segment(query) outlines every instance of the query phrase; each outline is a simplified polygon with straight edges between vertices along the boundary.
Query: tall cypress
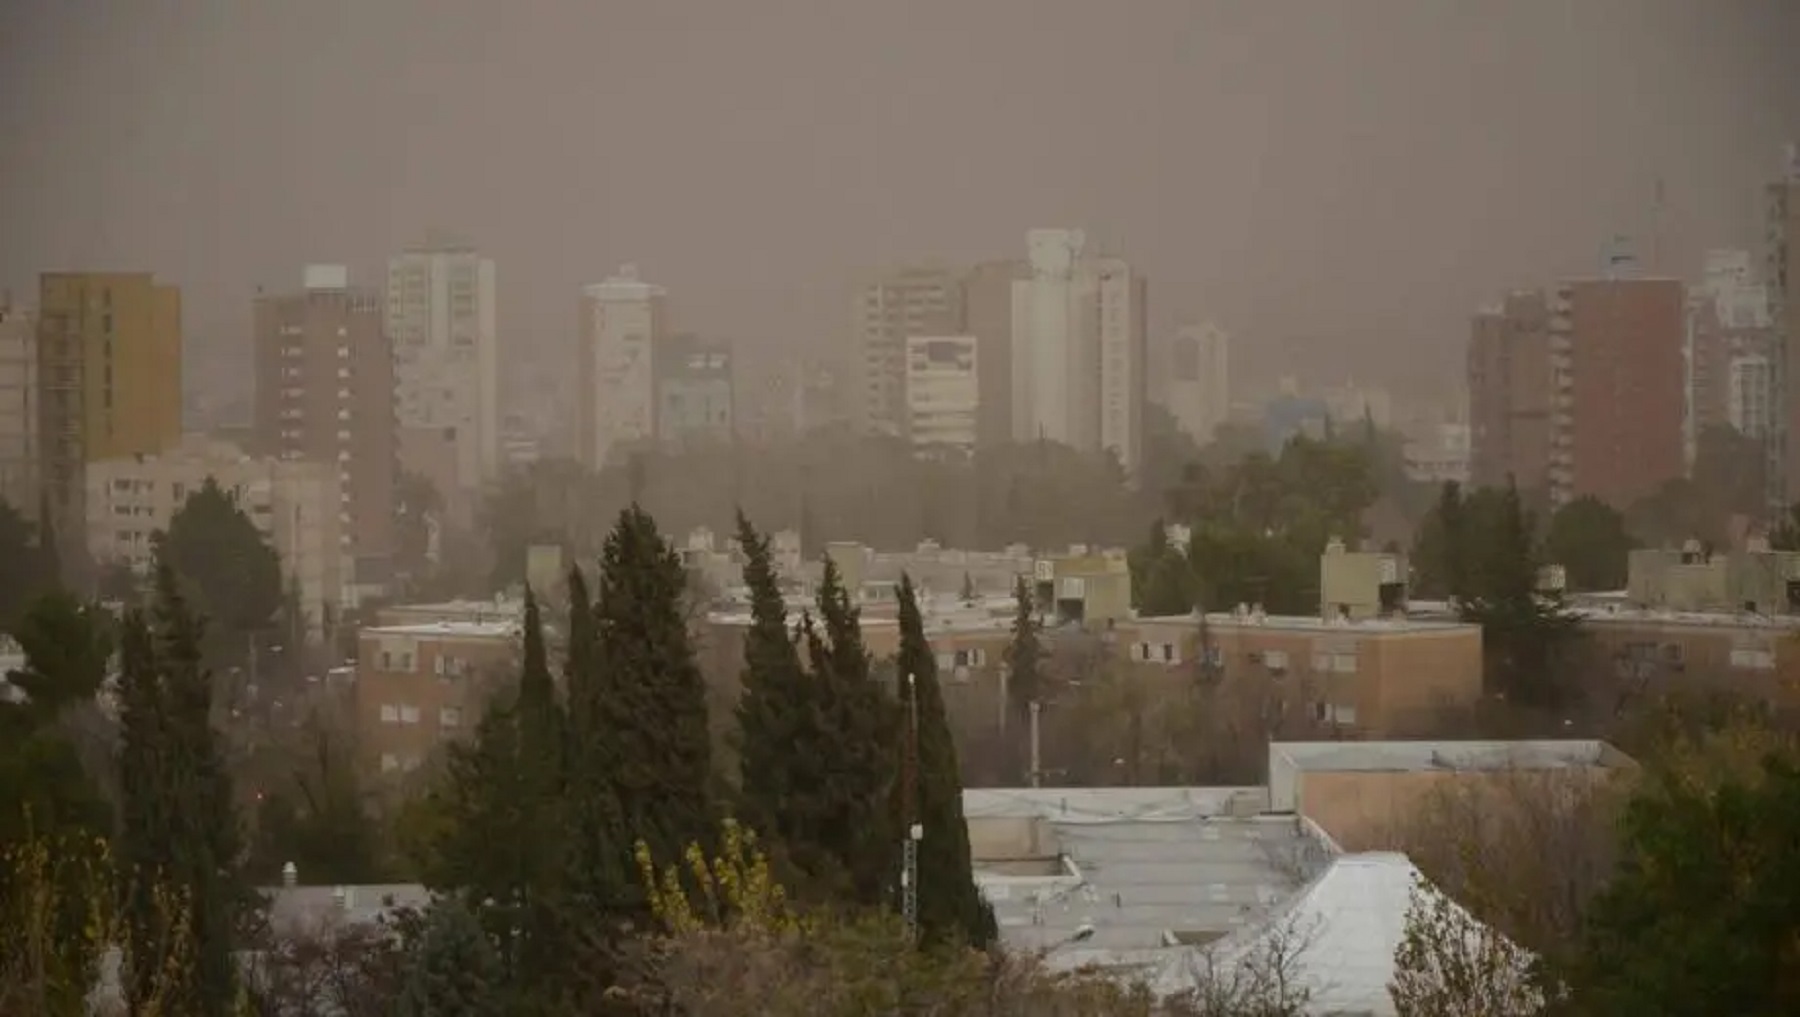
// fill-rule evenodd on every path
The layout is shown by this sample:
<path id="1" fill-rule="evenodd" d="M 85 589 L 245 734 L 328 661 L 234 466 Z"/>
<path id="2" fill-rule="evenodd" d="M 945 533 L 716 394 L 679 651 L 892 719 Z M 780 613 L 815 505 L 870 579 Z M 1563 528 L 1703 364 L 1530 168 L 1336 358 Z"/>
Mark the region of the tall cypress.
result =
<path id="1" fill-rule="evenodd" d="M 564 717 L 551 676 L 538 601 L 528 587 L 524 609 L 522 666 L 515 710 L 518 738 L 517 789 L 523 827 L 516 833 L 521 847 L 516 883 L 520 939 L 518 955 L 514 959 L 519 980 L 527 988 L 543 983 L 566 958 L 558 940 L 557 916 L 565 862 L 564 813 Z"/>
<path id="2" fill-rule="evenodd" d="M 897 665 L 903 697 L 910 679 L 917 726 L 916 816 L 923 829 L 918 851 L 918 917 L 923 943 L 962 942 L 977 948 L 987 946 L 997 936 L 993 912 L 974 883 L 971 848 L 963 808 L 959 763 L 947 720 L 934 656 L 925 636 L 922 616 L 910 577 L 903 574 L 899 606 L 900 645 Z"/>
<path id="3" fill-rule="evenodd" d="M 1010 754 L 1018 783 L 1023 786 L 1031 779 L 1029 753 L 1031 705 L 1043 695 L 1042 676 L 1044 652 L 1040 639 L 1031 590 L 1025 576 L 1018 576 L 1014 585 L 1015 611 L 1011 640 L 1005 652 L 1005 664 L 1008 670 L 1005 708 L 1009 714 Z"/>
<path id="4" fill-rule="evenodd" d="M 673 860 L 693 844 L 706 842 L 714 825 L 710 799 L 711 751 L 704 680 L 692 646 L 682 604 L 686 578 L 678 557 L 647 513 L 635 504 L 623 511 L 603 547 L 599 587 L 594 606 L 595 625 L 593 662 L 595 695 L 588 707 L 592 729 L 576 733 L 592 757 L 593 771 L 582 778 L 609 783 L 619 816 L 633 841 L 642 841 L 657 860 Z M 631 852 L 632 842 L 617 846 Z"/>
<path id="5" fill-rule="evenodd" d="M 866 908 L 890 904 L 898 873 L 900 824 L 889 803 L 897 772 L 901 715 L 892 696 L 872 675 L 870 656 L 862 636 L 860 614 L 828 556 L 816 600 L 823 627 L 823 636 L 808 618 L 803 628 L 811 670 L 824 682 L 828 732 L 836 733 L 830 763 L 835 778 L 828 782 L 828 803 L 822 813 L 827 850 L 839 859 L 849 878 L 849 899 Z"/>
<path id="6" fill-rule="evenodd" d="M 769 839 L 782 863 L 806 885 L 798 889 L 834 893 L 839 866 L 820 842 L 831 833 L 826 824 L 826 788 L 834 779 L 833 742 L 838 735 L 829 729 L 824 679 L 805 672 L 786 620 L 786 610 L 773 567 L 768 536 L 757 532 L 740 510 L 738 517 L 739 542 L 746 557 L 744 577 L 751 595 L 752 623 L 745 636 L 741 693 L 736 708 L 739 737 L 740 799 L 745 821 Z"/>
<path id="7" fill-rule="evenodd" d="M 161 1011 L 222 1016 L 236 1006 L 237 988 L 233 949 L 236 926 L 250 897 L 238 878 L 239 844 L 238 824 L 218 737 L 211 724 L 211 676 L 201 663 L 203 626 L 180 595 L 172 570 L 158 565 L 153 624 L 136 611 L 127 616 L 122 639 L 120 768 L 123 799 L 121 841 L 129 888 L 126 909 L 126 995 L 135 1011 L 156 1002 Z M 170 955 L 182 957 L 183 963 L 169 964 Z"/>

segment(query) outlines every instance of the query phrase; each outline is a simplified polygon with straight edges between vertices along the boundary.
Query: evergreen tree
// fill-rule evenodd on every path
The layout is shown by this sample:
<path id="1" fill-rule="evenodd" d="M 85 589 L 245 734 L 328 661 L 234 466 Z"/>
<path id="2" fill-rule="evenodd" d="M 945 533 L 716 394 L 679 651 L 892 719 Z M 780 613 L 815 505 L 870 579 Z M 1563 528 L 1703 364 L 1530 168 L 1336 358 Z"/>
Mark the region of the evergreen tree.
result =
<path id="1" fill-rule="evenodd" d="M 241 507 L 210 476 L 200 489 L 191 494 L 171 519 L 168 530 L 157 538 L 157 559 L 172 569 L 200 614 L 209 619 L 207 661 L 236 664 L 247 657 L 251 637 L 269 631 L 284 603 L 279 557 Z"/>
<path id="2" fill-rule="evenodd" d="M 423 932 L 406 967 L 398 1008 L 401 1017 L 496 1017 L 503 1013 L 500 966 L 490 943 L 474 915 L 456 898 L 441 898 L 433 902 L 426 915 Z"/>
<path id="3" fill-rule="evenodd" d="M 1022 787 L 1031 781 L 1029 750 L 1031 705 L 1043 696 L 1042 668 L 1045 655 L 1040 639 L 1031 590 L 1025 576 L 1018 576 L 1015 585 L 1015 612 L 1011 640 L 1005 652 L 1005 664 L 1008 670 L 1006 707 L 1010 715 L 1013 747 L 1012 755 L 1017 769 L 1017 783 Z"/>
<path id="4" fill-rule="evenodd" d="M 851 900 L 863 907 L 877 907 L 890 903 L 898 870 L 900 825 L 889 804 L 899 761 L 900 714 L 893 696 L 872 675 L 870 656 L 862 636 L 860 617 L 833 561 L 827 555 L 816 599 L 824 630 L 822 636 L 808 617 L 801 626 L 812 672 L 825 683 L 828 711 L 825 729 L 836 737 L 823 824 L 830 850 L 849 874 Z"/>
<path id="5" fill-rule="evenodd" d="M 121 852 L 129 886 L 125 918 L 126 992 L 134 1010 L 148 1005 L 162 982 L 159 1005 L 164 1012 L 223 1016 L 237 1004 L 234 934 L 249 894 L 236 877 L 239 860 L 238 824 L 218 736 L 211 725 L 211 676 L 201 663 L 202 624 L 179 592 L 173 571 L 165 564 L 158 565 L 153 622 L 134 610 L 126 618 L 121 645 L 121 725 L 120 772 L 122 792 Z M 186 943 L 179 972 L 165 970 L 177 943 Z"/>
<path id="6" fill-rule="evenodd" d="M 565 845 L 565 717 L 557 698 L 550 670 L 538 602 L 531 589 L 526 590 L 521 678 L 514 710 L 518 732 L 517 795 L 522 812 L 522 825 L 516 835 L 520 841 L 519 868 L 513 883 L 520 934 L 515 962 L 517 980 L 525 990 L 548 983 L 565 957 L 560 947 L 558 914 L 567 859 Z"/>
<path id="7" fill-rule="evenodd" d="M 740 738 L 740 791 L 744 814 L 751 827 L 770 839 L 781 861 L 809 885 L 798 888 L 832 895 L 842 872 L 825 842 L 834 833 L 829 826 L 827 790 L 835 777 L 837 732 L 830 730 L 829 684 L 825 676 L 806 673 L 787 625 L 785 607 L 771 560 L 769 537 L 758 533 L 740 511 L 738 518 L 739 541 L 747 558 L 743 574 L 751 595 L 752 623 L 745 637 L 742 691 L 736 708 Z"/>
<path id="8" fill-rule="evenodd" d="M 918 917 L 923 943 L 961 942 L 984 949 L 996 936 L 995 916 L 975 885 L 969 838 L 962 803 L 963 791 L 956 751 L 948 724 L 934 656 L 924 634 L 922 617 L 910 576 L 902 576 L 899 609 L 900 641 L 898 669 L 903 688 L 909 684 L 916 718 L 917 755 L 916 786 L 917 819 L 924 831 L 918 847 Z"/>
<path id="9" fill-rule="evenodd" d="M 621 821 L 608 746 L 604 743 L 610 718 L 604 701 L 609 692 L 599 668 L 598 621 L 583 572 L 578 566 L 571 569 L 568 581 L 569 619 L 565 679 L 568 701 L 565 747 L 565 817 L 570 838 L 567 885 L 570 906 L 584 936 L 597 944 L 611 941 L 624 910 L 635 898 L 637 877 L 629 859 L 630 837 Z"/>

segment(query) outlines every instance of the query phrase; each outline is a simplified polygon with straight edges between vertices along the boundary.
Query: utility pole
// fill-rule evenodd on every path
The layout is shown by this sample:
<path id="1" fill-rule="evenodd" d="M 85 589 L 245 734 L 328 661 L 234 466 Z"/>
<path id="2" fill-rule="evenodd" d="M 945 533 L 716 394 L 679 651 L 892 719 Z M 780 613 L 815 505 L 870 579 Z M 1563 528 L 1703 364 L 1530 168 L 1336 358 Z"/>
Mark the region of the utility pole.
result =
<path id="1" fill-rule="evenodd" d="M 1034 699 L 1029 703 L 1030 717 L 1029 742 L 1030 752 L 1030 783 L 1033 788 L 1040 787 L 1042 778 L 1040 748 L 1040 725 L 1041 703 Z"/>
<path id="2" fill-rule="evenodd" d="M 906 677 L 906 736 L 903 749 L 902 789 L 902 817 L 905 827 L 903 835 L 901 880 L 903 921 L 908 943 L 916 942 L 918 937 L 917 893 L 918 843 L 923 831 L 917 813 L 918 725 L 915 675 L 909 672 Z"/>

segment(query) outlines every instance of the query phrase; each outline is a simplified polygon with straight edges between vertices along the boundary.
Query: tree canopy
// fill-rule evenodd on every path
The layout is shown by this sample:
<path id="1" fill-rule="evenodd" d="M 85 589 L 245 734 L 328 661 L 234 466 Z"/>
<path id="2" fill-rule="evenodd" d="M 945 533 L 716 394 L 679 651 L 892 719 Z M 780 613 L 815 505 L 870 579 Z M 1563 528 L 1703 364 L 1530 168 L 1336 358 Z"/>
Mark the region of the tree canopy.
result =
<path id="1" fill-rule="evenodd" d="M 158 559 L 177 575 L 194 610 L 208 620 L 207 660 L 218 665 L 234 664 L 246 658 L 248 637 L 269 631 L 283 605 L 284 592 L 279 557 L 235 499 L 209 477 L 199 490 L 192 492 L 170 520 L 169 529 L 157 539 Z"/>

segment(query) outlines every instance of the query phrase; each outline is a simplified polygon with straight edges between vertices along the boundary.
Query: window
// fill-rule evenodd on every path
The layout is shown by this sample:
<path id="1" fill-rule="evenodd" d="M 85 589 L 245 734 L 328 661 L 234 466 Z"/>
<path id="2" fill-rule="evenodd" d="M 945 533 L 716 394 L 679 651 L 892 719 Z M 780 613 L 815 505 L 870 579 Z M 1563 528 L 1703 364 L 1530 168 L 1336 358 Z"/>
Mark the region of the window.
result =
<path id="1" fill-rule="evenodd" d="M 439 709 L 439 727 L 449 729 L 459 728 L 461 723 L 461 709 L 457 707 L 444 707 Z"/>
<path id="2" fill-rule="evenodd" d="M 393 704 L 382 704 L 380 708 L 380 719 L 382 723 L 386 724 L 399 723 L 399 708 Z"/>
<path id="3" fill-rule="evenodd" d="M 380 670 L 385 671 L 389 671 L 393 670 L 392 654 L 386 650 L 382 650 L 380 654 Z"/>
<path id="4" fill-rule="evenodd" d="M 1288 656 L 1285 650 L 1265 650 L 1264 657 L 1264 662 L 1267 668 L 1272 671 L 1285 671 L 1289 665 Z"/>
<path id="5" fill-rule="evenodd" d="M 400 654 L 400 670 L 411 673 L 414 669 L 414 660 L 412 652 L 407 651 Z"/>
<path id="6" fill-rule="evenodd" d="M 399 719 L 401 724 L 412 725 L 419 723 L 420 717 L 420 711 L 418 707 L 410 704 L 402 704 L 399 709 Z"/>
<path id="7" fill-rule="evenodd" d="M 390 773 L 400 769 L 400 762 L 398 756 L 392 753 L 383 753 L 380 759 L 380 765 L 382 773 Z"/>

